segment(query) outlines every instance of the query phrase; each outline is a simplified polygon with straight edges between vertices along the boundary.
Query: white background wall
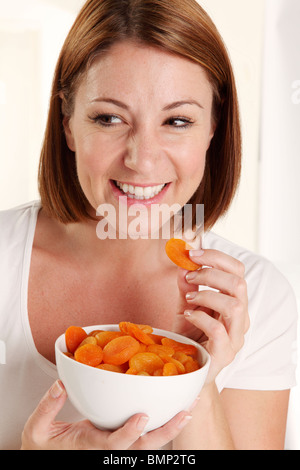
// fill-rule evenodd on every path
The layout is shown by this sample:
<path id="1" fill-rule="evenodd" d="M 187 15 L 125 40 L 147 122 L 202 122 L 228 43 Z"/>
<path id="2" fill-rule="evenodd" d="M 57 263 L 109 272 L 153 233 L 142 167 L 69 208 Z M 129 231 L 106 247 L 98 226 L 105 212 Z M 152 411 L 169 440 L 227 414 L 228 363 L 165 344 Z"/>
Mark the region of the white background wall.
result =
<path id="1" fill-rule="evenodd" d="M 266 256 L 275 262 L 287 276 L 300 300 L 300 220 L 299 216 L 300 188 L 298 177 L 300 170 L 300 119 L 300 34 L 300 0 L 198 0 L 211 16 L 222 34 L 233 62 L 240 100 L 243 137 L 243 171 L 239 191 L 227 216 L 215 226 L 215 231 L 226 238 Z M 84 0 L 0 0 L 0 210 L 14 206 L 38 197 L 36 180 L 39 155 L 47 113 L 49 93 L 55 64 L 64 39 Z M 289 436 L 290 445 L 300 449 L 300 404 L 298 396 L 293 399 L 294 420 L 291 425 L 293 435 Z"/>

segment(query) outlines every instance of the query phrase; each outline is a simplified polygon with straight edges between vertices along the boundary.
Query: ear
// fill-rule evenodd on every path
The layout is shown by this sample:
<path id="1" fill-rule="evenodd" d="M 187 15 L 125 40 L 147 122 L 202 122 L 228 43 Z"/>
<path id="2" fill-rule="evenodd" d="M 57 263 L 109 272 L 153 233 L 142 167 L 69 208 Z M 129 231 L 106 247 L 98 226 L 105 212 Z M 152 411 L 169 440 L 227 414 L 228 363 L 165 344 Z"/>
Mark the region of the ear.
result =
<path id="1" fill-rule="evenodd" d="M 64 134 L 65 132 L 66 141 L 68 146 L 71 151 L 75 152 L 75 142 L 70 123 L 71 118 L 64 116 L 63 120 Z"/>
<path id="2" fill-rule="evenodd" d="M 65 100 L 64 96 L 62 92 L 60 92 L 59 95 L 62 101 L 62 108 L 63 120 L 62 122 L 66 139 L 67 144 L 70 150 L 74 152 L 75 152 L 75 142 L 71 127 L 71 117 L 70 117 L 65 114 L 65 110 L 64 101 Z"/>
<path id="3" fill-rule="evenodd" d="M 208 138 L 207 149 L 205 150 L 208 150 L 210 146 L 211 142 L 212 138 L 213 139 L 215 132 L 217 126 L 215 122 L 214 124 L 214 121 L 212 121 L 210 131 Z"/>

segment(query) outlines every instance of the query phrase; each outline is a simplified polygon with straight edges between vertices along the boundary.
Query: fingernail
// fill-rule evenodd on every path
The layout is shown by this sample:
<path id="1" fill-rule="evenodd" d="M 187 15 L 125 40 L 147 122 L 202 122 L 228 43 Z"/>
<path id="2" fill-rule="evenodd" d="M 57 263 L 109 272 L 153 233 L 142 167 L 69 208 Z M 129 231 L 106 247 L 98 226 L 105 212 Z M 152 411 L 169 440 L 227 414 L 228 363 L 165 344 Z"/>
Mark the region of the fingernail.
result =
<path id="1" fill-rule="evenodd" d="M 137 430 L 139 431 L 143 431 L 149 419 L 149 417 L 147 416 L 141 416 L 137 423 Z"/>
<path id="2" fill-rule="evenodd" d="M 189 281 L 195 279 L 197 275 L 196 272 L 190 272 L 186 274 L 186 280 Z"/>
<path id="3" fill-rule="evenodd" d="M 50 390 L 50 393 L 52 397 L 56 399 L 60 397 L 64 391 L 64 388 L 62 384 L 58 379 L 53 385 Z"/>
<path id="4" fill-rule="evenodd" d="M 192 311 L 188 310 L 185 310 L 184 313 L 185 318 L 186 317 L 190 317 L 192 315 Z"/>
<path id="5" fill-rule="evenodd" d="M 186 426 L 188 422 L 192 419 L 192 416 L 190 415 L 185 415 L 178 424 L 178 428 L 181 429 L 185 426 Z"/>
<path id="6" fill-rule="evenodd" d="M 200 257 L 204 254 L 204 250 L 190 250 L 189 252 L 189 256 L 194 257 Z"/>
<path id="7" fill-rule="evenodd" d="M 186 299 L 188 300 L 192 300 L 195 299 L 196 296 L 198 292 L 188 292 L 186 295 Z"/>

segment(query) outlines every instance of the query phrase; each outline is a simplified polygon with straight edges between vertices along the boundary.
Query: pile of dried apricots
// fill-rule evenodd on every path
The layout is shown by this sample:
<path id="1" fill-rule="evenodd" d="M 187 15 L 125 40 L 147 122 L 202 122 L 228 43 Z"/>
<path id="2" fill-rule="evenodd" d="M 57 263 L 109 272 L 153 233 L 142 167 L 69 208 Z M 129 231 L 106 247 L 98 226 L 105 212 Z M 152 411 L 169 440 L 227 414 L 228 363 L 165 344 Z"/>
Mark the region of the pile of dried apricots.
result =
<path id="1" fill-rule="evenodd" d="M 81 363 L 104 370 L 134 375 L 165 376 L 177 375 L 192 372 L 200 368 L 197 358 L 197 349 L 194 345 L 182 343 L 166 337 L 154 334 L 151 325 L 141 325 L 125 321 L 119 323 L 119 331 L 109 331 L 95 330 L 87 334 L 83 328 L 76 326 L 70 326 L 65 333 L 65 338 L 67 349 L 66 355 Z"/>

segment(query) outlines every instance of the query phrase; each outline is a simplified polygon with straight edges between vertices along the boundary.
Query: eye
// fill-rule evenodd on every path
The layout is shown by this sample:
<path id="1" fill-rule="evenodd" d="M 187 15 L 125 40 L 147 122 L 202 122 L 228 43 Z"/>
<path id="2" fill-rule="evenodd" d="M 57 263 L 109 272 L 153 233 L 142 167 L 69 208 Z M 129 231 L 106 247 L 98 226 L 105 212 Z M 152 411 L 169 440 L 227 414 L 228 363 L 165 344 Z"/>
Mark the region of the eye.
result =
<path id="1" fill-rule="evenodd" d="M 193 124 L 193 122 L 191 119 L 183 117 L 171 117 L 173 118 L 169 118 L 166 122 L 165 120 L 165 124 L 172 127 L 184 129 L 187 128 Z"/>
<path id="2" fill-rule="evenodd" d="M 96 123 L 102 126 L 103 127 L 112 127 L 122 123 L 122 119 L 115 115 L 109 114 L 98 114 L 94 116 L 91 116 L 90 118 L 91 120 Z"/>

